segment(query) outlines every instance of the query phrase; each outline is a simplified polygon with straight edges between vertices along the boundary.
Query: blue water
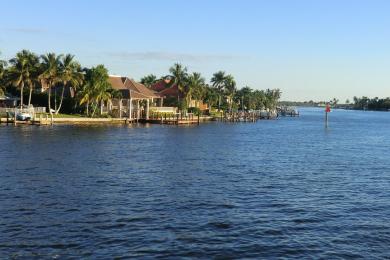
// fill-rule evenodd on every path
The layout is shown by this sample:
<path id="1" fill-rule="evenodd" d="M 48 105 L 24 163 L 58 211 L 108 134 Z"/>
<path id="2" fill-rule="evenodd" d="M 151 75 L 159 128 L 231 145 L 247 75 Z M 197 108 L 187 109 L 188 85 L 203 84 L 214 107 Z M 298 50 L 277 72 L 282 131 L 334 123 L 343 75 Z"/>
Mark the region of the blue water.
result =
<path id="1" fill-rule="evenodd" d="M 185 127 L 153 125 L 128 127 L 47 126 L 0 126 L 0 258 L 84 258 L 103 259 L 116 257 L 141 258 L 288 258 L 320 258 L 333 259 L 356 258 L 390 258 L 390 114 L 385 112 L 367 112 L 335 110 L 330 115 L 330 126 L 325 130 L 323 111 L 318 109 L 301 109 L 301 117 L 246 123 L 207 123 L 199 126 Z"/>

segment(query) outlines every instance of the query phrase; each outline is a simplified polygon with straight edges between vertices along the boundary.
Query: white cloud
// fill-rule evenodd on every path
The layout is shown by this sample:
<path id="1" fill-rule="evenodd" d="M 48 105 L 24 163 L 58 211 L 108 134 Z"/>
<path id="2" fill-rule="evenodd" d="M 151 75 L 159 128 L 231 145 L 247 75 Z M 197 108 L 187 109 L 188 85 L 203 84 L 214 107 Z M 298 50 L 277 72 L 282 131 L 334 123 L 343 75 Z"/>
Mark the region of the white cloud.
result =
<path id="1" fill-rule="evenodd" d="M 107 52 L 107 55 L 125 60 L 136 60 L 159 61 L 171 61 L 175 62 L 175 61 L 179 62 L 183 61 L 206 62 L 213 61 L 230 60 L 242 58 L 242 57 L 231 55 L 209 54 L 188 54 L 184 53 L 164 52 L 149 51 L 147 52 L 130 52 L 123 51 L 119 52 Z"/>
<path id="2" fill-rule="evenodd" d="M 5 28 L 6 31 L 21 33 L 27 33 L 31 34 L 44 33 L 46 32 L 46 30 L 41 28 L 23 27 L 16 27 L 14 28 Z"/>

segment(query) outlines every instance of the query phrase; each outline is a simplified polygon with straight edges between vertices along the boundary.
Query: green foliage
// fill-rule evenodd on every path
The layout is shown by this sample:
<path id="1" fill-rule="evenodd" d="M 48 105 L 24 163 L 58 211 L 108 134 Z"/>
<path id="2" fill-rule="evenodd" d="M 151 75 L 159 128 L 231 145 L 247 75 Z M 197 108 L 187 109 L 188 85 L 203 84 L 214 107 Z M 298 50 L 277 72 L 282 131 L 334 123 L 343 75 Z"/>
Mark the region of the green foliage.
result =
<path id="1" fill-rule="evenodd" d="M 5 93 L 5 86 L 6 84 L 5 79 L 6 69 L 7 63 L 5 61 L 1 60 L 0 61 L 0 96 L 3 96 Z M 0 53 L 1 55 L 1 51 Z"/>
<path id="2" fill-rule="evenodd" d="M 7 79 L 10 84 L 16 87 L 20 90 L 20 96 L 21 100 L 20 104 L 22 107 L 24 103 L 23 94 L 25 85 L 29 87 L 31 93 L 33 88 L 36 84 L 38 80 L 39 68 L 39 61 L 38 56 L 31 52 L 27 50 L 23 50 L 17 53 L 15 58 L 11 59 L 10 62 L 11 66 L 8 70 L 7 75 Z M 28 104 L 32 101 L 30 96 Z"/>
<path id="3" fill-rule="evenodd" d="M 177 86 L 180 93 L 184 96 L 185 94 L 185 87 L 187 80 L 188 76 L 187 72 L 187 68 L 180 64 L 180 63 L 176 63 L 169 69 L 171 80 L 171 84 Z M 178 97 L 178 101 L 180 99 L 179 95 Z"/>
<path id="4" fill-rule="evenodd" d="M 64 56 L 63 56 L 62 60 L 60 64 L 60 80 L 62 84 L 62 90 L 61 94 L 59 107 L 57 108 L 55 113 L 58 114 L 61 109 L 64 99 L 64 94 L 65 88 L 72 88 L 75 92 L 83 83 L 84 79 L 84 75 L 82 72 L 80 64 L 74 60 L 74 55 L 68 54 Z"/>
<path id="5" fill-rule="evenodd" d="M 199 108 L 195 107 L 191 107 L 189 108 L 188 109 L 188 113 L 193 113 L 195 115 L 201 115 L 201 110 Z"/>
<path id="6" fill-rule="evenodd" d="M 108 81 L 109 76 L 108 71 L 102 64 L 87 70 L 85 76 L 86 82 L 78 94 L 79 101 L 79 105 L 86 105 L 86 113 L 88 116 L 91 108 L 92 112 L 92 116 L 94 116 L 97 110 L 100 106 L 101 102 L 109 100 L 112 96 L 112 94 L 119 95 L 117 92 L 113 91 L 112 87 Z"/>
<path id="7" fill-rule="evenodd" d="M 389 111 L 390 109 L 390 98 L 388 97 L 389 98 L 380 99 L 377 97 L 371 99 L 367 97 L 364 96 L 360 98 L 356 97 L 353 98 L 354 102 L 353 107 L 354 109 L 365 110 L 372 110 L 385 111 Z"/>
<path id="8" fill-rule="evenodd" d="M 51 95 L 52 89 L 56 84 L 61 82 L 62 73 L 61 72 L 61 61 L 62 55 L 58 55 L 58 56 L 54 53 L 47 53 L 49 54 L 42 55 L 41 58 L 43 62 L 42 61 L 41 68 L 41 74 L 39 75 L 39 79 L 44 83 L 45 83 L 48 89 L 48 109 L 50 113 L 51 114 L 52 114 L 51 105 Z"/>
<path id="9" fill-rule="evenodd" d="M 57 55 L 52 52 L 39 57 L 33 53 L 23 49 L 15 58 L 10 60 L 9 68 L 6 62 L 0 61 L 0 95 L 5 93 L 5 85 L 8 91 L 16 95 L 18 90 L 22 100 L 29 99 L 29 104 L 32 99 L 36 106 L 46 106 L 50 109 L 53 102 L 57 104 L 58 97 L 56 93 L 60 89 L 60 101 L 55 113 L 83 113 L 94 116 L 100 107 L 101 103 L 111 98 L 121 98 L 121 92 L 113 89 L 108 82 L 108 71 L 102 64 L 89 69 L 81 69 L 81 65 L 75 60 L 73 54 Z M 208 104 L 211 112 L 215 107 L 220 111 L 228 111 L 240 109 L 275 109 L 281 94 L 279 89 L 256 90 L 246 87 L 239 89 L 233 76 L 222 71 L 216 72 L 211 79 L 211 85 L 208 85 L 200 73 L 188 73 L 187 68 L 180 63 L 176 63 L 169 70 L 170 85 L 176 85 L 178 89 L 178 96 L 164 99 L 165 105 L 177 107 L 182 111 L 188 111 L 200 113 L 199 108 L 187 108 L 191 105 L 204 103 Z M 141 83 L 149 87 L 157 81 L 157 76 L 150 74 L 141 79 Z M 42 84 L 47 93 L 39 94 L 33 93 L 32 90 Z M 75 93 L 75 98 L 64 96 L 64 91 L 67 87 Z M 25 91 L 28 86 L 29 92 Z M 53 97 L 53 88 L 55 91 Z"/>
<path id="10" fill-rule="evenodd" d="M 141 84 L 146 85 L 144 86 L 150 87 L 155 83 L 157 82 L 157 78 L 154 74 L 150 74 L 146 76 L 145 76 L 140 80 Z"/>

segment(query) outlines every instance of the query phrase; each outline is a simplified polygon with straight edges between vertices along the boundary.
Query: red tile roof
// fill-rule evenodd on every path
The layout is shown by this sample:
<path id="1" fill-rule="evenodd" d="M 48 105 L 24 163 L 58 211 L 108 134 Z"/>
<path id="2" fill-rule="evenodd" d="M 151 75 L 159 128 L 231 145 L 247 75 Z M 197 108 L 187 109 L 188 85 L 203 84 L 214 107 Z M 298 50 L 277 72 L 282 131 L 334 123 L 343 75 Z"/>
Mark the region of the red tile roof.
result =
<path id="1" fill-rule="evenodd" d="M 168 79 L 164 79 L 157 82 L 153 85 L 150 88 L 158 92 L 159 95 L 166 97 L 176 97 L 179 95 L 181 98 L 182 96 L 182 95 L 178 89 L 177 85 L 173 84 L 174 85 L 170 85 L 170 80 Z"/>
<path id="2" fill-rule="evenodd" d="M 134 80 L 127 77 L 115 76 L 110 76 L 108 81 L 111 85 L 113 89 L 120 90 L 125 98 L 128 98 L 130 94 L 132 98 L 139 99 L 161 98 L 161 96 L 157 93 L 149 89 L 142 84 L 134 81 Z"/>

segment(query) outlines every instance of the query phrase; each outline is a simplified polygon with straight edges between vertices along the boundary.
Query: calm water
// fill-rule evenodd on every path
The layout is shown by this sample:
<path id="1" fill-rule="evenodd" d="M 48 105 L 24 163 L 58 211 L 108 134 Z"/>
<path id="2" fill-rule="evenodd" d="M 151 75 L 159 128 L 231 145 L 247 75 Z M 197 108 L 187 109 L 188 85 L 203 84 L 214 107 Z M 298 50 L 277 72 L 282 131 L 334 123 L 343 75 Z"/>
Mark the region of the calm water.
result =
<path id="1" fill-rule="evenodd" d="M 135 258 L 151 257 L 180 258 L 280 258 L 390 258 L 390 113 L 376 112 L 334 111 L 330 116 L 331 123 L 329 130 L 324 130 L 322 110 L 302 109 L 300 118 L 285 118 L 274 121 L 262 121 L 257 123 L 227 124 L 210 123 L 195 127 L 155 126 L 147 127 L 79 127 L 65 126 L 43 127 L 0 127 L 0 258 L 16 257 L 25 258 L 65 258 L 69 257 L 98 258 L 124 257 Z"/>

